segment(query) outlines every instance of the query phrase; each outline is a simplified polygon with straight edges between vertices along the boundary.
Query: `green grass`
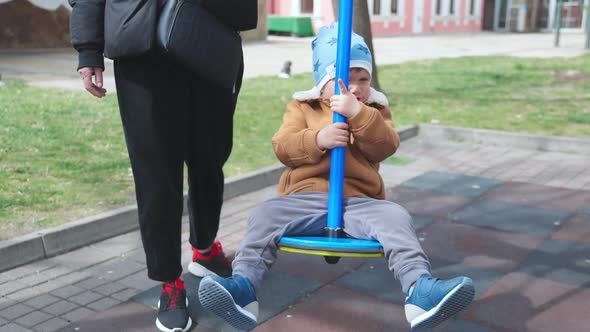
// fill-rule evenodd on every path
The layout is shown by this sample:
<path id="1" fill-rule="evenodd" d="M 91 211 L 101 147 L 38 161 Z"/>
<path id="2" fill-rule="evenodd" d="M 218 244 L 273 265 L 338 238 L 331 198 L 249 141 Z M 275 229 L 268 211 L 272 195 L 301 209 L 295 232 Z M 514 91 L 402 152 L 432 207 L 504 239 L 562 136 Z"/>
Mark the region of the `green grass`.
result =
<path id="1" fill-rule="evenodd" d="M 134 202 L 133 181 L 127 156 L 115 95 L 99 100 L 83 93 L 33 88 L 17 81 L 8 81 L 0 90 L 0 238 L 6 238 L 74 220 L 105 210 Z M 379 67 L 380 82 L 392 105 L 394 121 L 398 127 L 420 123 L 426 123 L 553 135 L 590 136 L 590 55 L 571 59 L 533 59 L 498 57 L 475 57 L 416 62 Z M 313 82 L 310 74 L 300 74 L 289 80 L 267 77 L 245 80 L 235 115 L 234 150 L 224 170 L 228 177 L 254 170 L 277 162 L 269 140 L 280 124 L 285 107 L 293 92 L 310 88 Z M 386 161 L 403 166 L 413 161 L 403 157 L 395 157 Z"/>
<path id="2" fill-rule="evenodd" d="M 132 179 L 117 111 L 115 96 L 109 96 L 102 102 L 78 93 L 32 88 L 21 82 L 9 81 L 0 91 L 0 172 L 0 233 L 2 238 L 69 221 L 93 213 L 129 203 L 133 196 Z"/>
<path id="3" fill-rule="evenodd" d="M 431 123 L 464 127 L 470 127 L 541 134 L 576 136 L 590 136 L 590 55 L 571 59 L 531 59 L 496 57 L 447 59 L 384 67 L 379 73 L 382 86 L 393 104 L 394 118 L 398 124 Z"/>

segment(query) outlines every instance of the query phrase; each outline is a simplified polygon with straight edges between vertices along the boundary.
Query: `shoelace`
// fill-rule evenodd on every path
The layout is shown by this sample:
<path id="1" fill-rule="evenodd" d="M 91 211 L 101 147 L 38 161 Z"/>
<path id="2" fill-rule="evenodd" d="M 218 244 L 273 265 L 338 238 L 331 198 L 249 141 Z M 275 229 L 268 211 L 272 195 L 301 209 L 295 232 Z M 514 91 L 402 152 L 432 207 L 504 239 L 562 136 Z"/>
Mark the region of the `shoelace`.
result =
<path id="1" fill-rule="evenodd" d="M 181 301 L 180 302 L 181 294 L 182 290 L 184 290 L 183 284 L 181 280 L 177 280 L 177 281 L 168 282 L 164 284 L 163 288 L 163 292 L 166 292 L 169 296 L 169 303 L 168 307 L 173 308 L 177 306 Z"/>

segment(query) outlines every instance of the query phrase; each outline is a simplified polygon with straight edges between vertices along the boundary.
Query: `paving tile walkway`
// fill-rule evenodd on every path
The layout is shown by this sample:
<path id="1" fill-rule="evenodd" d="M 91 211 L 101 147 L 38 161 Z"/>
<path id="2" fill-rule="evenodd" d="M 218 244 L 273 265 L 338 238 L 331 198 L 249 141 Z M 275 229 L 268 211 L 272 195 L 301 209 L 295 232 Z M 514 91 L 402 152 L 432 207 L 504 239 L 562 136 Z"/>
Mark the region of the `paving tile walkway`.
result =
<path id="1" fill-rule="evenodd" d="M 416 36 L 412 35 L 389 37 L 377 37 L 373 39 L 377 64 L 382 65 L 446 57 L 475 56 L 554 57 L 572 57 L 588 53 L 584 48 L 585 37 L 583 33 L 565 33 L 561 35 L 560 47 L 554 47 L 554 33 L 510 33 L 466 32 L 462 33 L 434 34 Z M 61 49 L 29 50 L 0 50 L 0 71 L 5 79 L 22 79 L 36 86 L 84 91 L 76 72 L 77 56 L 72 48 Z M 292 73 L 311 72 L 311 37 L 300 38 L 269 36 L 266 41 L 244 43 L 245 78 L 277 75 L 287 59 L 292 62 Z M 104 86 L 110 93 L 115 91 L 112 61 L 107 59 L 105 63 Z"/>
<path id="2" fill-rule="evenodd" d="M 388 198 L 405 206 L 414 217 L 419 238 L 431 260 L 434 274 L 444 278 L 459 274 L 471 276 L 476 282 L 477 301 L 469 310 L 440 327 L 435 331 L 566 331 L 570 332 L 587 331 L 584 322 L 590 307 L 590 194 L 590 156 L 542 152 L 485 146 L 475 146 L 453 142 L 426 142 L 419 136 L 403 143 L 397 155 L 412 161 L 404 165 L 383 164 L 382 173 L 386 184 Z M 0 331 L 154 331 L 155 310 L 160 286 L 146 278 L 145 260 L 138 231 L 132 232 L 59 256 L 0 273 Z M 255 331 L 408 331 L 403 312 L 403 294 L 382 259 L 343 259 L 335 266 L 325 264 L 322 258 L 281 253 L 259 295 L 261 303 L 261 323 Z M 244 233 L 248 211 L 258 203 L 273 196 L 277 188 L 273 186 L 226 201 L 223 208 L 220 238 L 229 253 L 233 253 Z M 195 294 L 199 279 L 185 274 L 191 302 L 191 315 L 198 323 L 192 331 L 233 331 L 229 327 L 201 308 Z M 183 228 L 183 263 L 190 261 L 186 219 Z"/>

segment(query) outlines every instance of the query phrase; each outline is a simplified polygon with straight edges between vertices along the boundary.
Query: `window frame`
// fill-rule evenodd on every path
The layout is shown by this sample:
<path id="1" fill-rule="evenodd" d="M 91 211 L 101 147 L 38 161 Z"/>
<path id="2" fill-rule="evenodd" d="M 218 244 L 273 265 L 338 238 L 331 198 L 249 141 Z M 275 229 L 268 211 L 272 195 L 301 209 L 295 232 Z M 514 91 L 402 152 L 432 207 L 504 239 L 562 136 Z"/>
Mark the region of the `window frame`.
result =
<path id="1" fill-rule="evenodd" d="M 389 20 L 393 18 L 395 20 L 403 19 L 405 0 L 373 0 L 368 2 L 368 9 L 370 17 L 378 21 L 385 20 Z M 395 1 L 397 13 L 392 13 L 391 11 L 393 7 L 392 5 L 393 1 Z M 378 14 L 375 14 L 375 3 L 378 3 Z"/>

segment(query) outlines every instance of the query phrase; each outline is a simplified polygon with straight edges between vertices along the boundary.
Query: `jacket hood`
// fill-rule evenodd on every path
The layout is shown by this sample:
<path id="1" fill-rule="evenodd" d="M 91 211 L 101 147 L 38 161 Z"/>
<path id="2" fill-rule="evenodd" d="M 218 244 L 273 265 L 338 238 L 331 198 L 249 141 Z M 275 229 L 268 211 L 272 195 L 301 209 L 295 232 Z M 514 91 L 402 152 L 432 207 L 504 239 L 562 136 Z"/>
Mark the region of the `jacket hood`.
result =
<path id="1" fill-rule="evenodd" d="M 304 91 L 299 91 L 294 93 L 292 97 L 296 100 L 301 101 L 320 99 L 321 97 L 321 92 L 318 87 L 314 86 L 312 89 Z M 389 105 L 388 101 L 385 95 L 381 92 L 371 87 L 370 90 L 370 94 L 368 99 L 366 103 L 371 104 L 375 103 L 384 106 L 388 107 Z"/>

